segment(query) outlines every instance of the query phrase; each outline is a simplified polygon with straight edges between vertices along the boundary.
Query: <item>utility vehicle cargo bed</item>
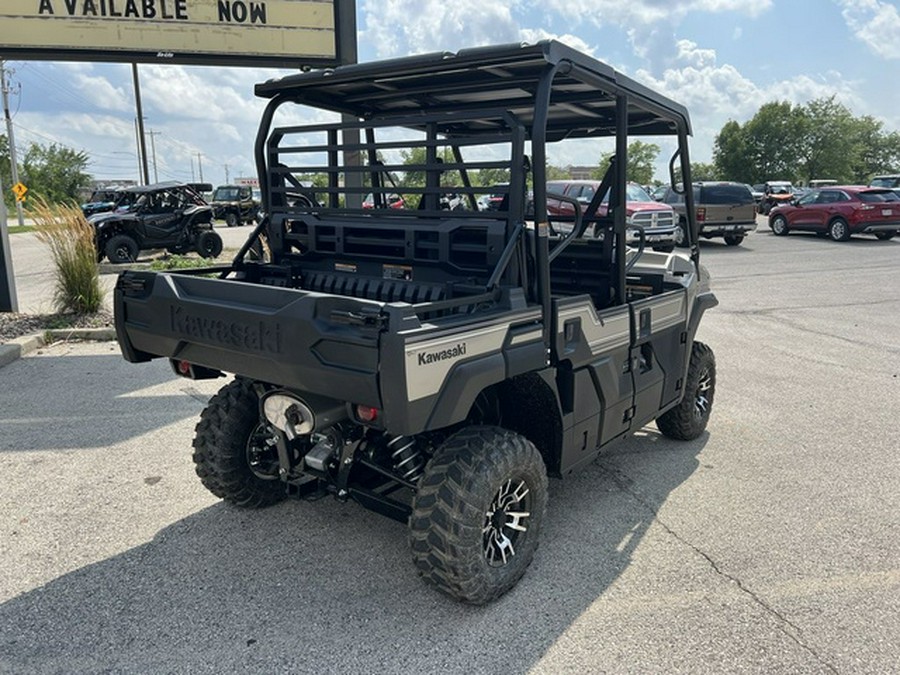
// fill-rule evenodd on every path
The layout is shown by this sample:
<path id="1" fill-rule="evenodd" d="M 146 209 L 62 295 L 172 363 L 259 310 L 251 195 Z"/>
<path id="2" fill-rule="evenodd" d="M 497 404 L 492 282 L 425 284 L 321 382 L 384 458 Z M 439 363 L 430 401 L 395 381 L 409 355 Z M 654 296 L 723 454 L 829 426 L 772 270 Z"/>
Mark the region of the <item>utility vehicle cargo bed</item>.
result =
<path id="1" fill-rule="evenodd" d="M 378 351 L 378 331 L 372 328 L 342 324 L 335 317 L 379 312 L 384 303 L 287 288 L 170 273 L 135 272 L 122 273 L 115 290 L 116 333 L 126 359 L 136 363 L 161 356 L 246 376 L 251 378 L 341 399 L 353 392 L 355 402 L 376 406 L 380 404 L 377 379 Z"/>

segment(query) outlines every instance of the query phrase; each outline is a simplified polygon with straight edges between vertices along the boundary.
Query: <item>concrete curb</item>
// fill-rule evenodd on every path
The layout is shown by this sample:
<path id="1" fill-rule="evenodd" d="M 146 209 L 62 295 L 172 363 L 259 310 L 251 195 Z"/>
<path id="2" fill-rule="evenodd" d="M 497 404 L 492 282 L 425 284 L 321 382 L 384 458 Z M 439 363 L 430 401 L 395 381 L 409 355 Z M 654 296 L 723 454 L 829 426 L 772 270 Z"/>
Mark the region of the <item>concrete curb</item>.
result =
<path id="1" fill-rule="evenodd" d="M 34 334 L 13 339 L 9 342 L 0 345 L 0 369 L 33 351 L 50 344 L 74 340 L 85 341 L 110 341 L 116 338 L 115 329 L 110 327 L 102 327 L 100 328 L 84 328 L 50 329 Z"/>

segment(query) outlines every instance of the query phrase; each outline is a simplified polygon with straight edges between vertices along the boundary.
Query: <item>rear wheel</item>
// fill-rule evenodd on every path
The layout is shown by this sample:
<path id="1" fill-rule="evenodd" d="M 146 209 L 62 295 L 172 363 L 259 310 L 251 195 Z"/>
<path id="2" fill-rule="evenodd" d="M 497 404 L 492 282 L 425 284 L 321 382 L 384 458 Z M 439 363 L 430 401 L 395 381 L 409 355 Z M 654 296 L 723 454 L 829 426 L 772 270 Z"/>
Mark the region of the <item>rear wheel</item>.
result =
<path id="1" fill-rule="evenodd" d="M 896 231 L 891 231 L 887 232 L 878 232 L 874 234 L 879 240 L 886 241 L 891 239 L 896 235 Z"/>
<path id="2" fill-rule="evenodd" d="M 286 498 L 286 486 L 279 480 L 277 451 L 273 435 L 260 420 L 258 398 L 250 381 L 243 379 L 236 379 L 213 396 L 200 418 L 195 431 L 193 459 L 196 471 L 204 486 L 216 496 L 241 507 L 259 508 L 271 505 Z"/>
<path id="3" fill-rule="evenodd" d="M 409 523 L 412 555 L 419 574 L 444 593 L 471 604 L 486 604 L 511 589 L 524 574 L 535 553 L 548 500 L 546 468 L 539 452 L 532 443 L 520 435 L 497 427 L 473 426 L 459 431 L 444 442 L 429 462 L 420 481 Z"/>
<path id="4" fill-rule="evenodd" d="M 837 218 L 830 223 L 828 227 L 828 236 L 833 240 L 843 242 L 849 240 L 850 236 L 849 226 L 845 220 L 841 218 Z"/>
<path id="5" fill-rule="evenodd" d="M 724 238 L 725 243 L 729 246 L 737 246 L 741 244 L 744 238 L 744 235 L 725 235 Z"/>
<path id="6" fill-rule="evenodd" d="M 223 242 L 219 234 L 212 230 L 204 230 L 198 236 L 196 244 L 196 249 L 200 256 L 206 258 L 214 258 L 221 254 L 223 247 Z"/>
<path id="7" fill-rule="evenodd" d="M 133 262 L 137 258 L 139 251 L 139 246 L 136 240 L 131 236 L 124 234 L 118 234 L 111 237 L 105 244 L 105 253 L 110 262 L 119 264 L 122 263 Z"/>
<path id="8" fill-rule="evenodd" d="M 789 231 L 786 218 L 781 215 L 776 215 L 771 222 L 771 228 L 774 234 L 780 236 L 787 235 Z"/>
<path id="9" fill-rule="evenodd" d="M 716 365 L 712 349 L 702 342 L 694 342 L 692 349 L 683 399 L 678 405 L 657 418 L 656 423 L 660 431 L 667 437 L 678 440 L 694 440 L 702 434 L 708 423 L 714 399 L 716 375 Z"/>

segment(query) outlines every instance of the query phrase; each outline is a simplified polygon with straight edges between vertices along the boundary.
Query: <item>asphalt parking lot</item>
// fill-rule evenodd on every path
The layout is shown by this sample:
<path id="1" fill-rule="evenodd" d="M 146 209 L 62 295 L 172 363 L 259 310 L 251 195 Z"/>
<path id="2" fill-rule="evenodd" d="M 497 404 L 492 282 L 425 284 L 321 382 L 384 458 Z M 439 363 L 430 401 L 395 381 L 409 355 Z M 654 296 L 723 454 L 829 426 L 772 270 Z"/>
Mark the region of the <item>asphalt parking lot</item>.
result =
<path id="1" fill-rule="evenodd" d="M 691 444 L 669 441 L 649 426 L 571 479 L 551 482 L 551 502 L 541 546 L 528 573 L 514 590 L 490 606 L 475 609 L 447 599 L 420 582 L 412 568 L 404 526 L 331 498 L 250 512 L 223 505 L 200 486 L 189 458 L 193 428 L 205 400 L 225 381 L 193 382 L 174 378 L 164 363 L 128 365 L 113 343 L 57 344 L 0 368 L 0 671 L 9 672 L 600 673 L 686 672 L 889 673 L 900 665 L 900 341 L 900 238 L 885 243 L 865 236 L 840 244 L 805 234 L 775 237 L 767 229 L 750 235 L 739 248 L 704 241 L 701 252 L 721 304 L 705 316 L 697 337 L 714 348 L 718 365 L 717 393 L 709 432 Z"/>

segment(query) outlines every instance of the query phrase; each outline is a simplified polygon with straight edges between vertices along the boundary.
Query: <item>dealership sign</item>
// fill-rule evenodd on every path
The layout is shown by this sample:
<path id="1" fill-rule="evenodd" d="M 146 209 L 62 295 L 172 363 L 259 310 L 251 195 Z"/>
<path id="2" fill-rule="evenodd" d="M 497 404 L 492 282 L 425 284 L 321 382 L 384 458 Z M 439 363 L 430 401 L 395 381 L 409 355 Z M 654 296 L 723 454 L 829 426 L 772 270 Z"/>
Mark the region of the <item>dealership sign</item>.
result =
<path id="1" fill-rule="evenodd" d="M 95 60 L 230 65 L 257 65 L 290 67 L 338 65 L 346 59 L 341 39 L 355 40 L 356 35 L 342 35 L 342 22 L 355 26 L 355 0 L 1 0 L 0 5 L 0 58 L 71 60 Z"/>

